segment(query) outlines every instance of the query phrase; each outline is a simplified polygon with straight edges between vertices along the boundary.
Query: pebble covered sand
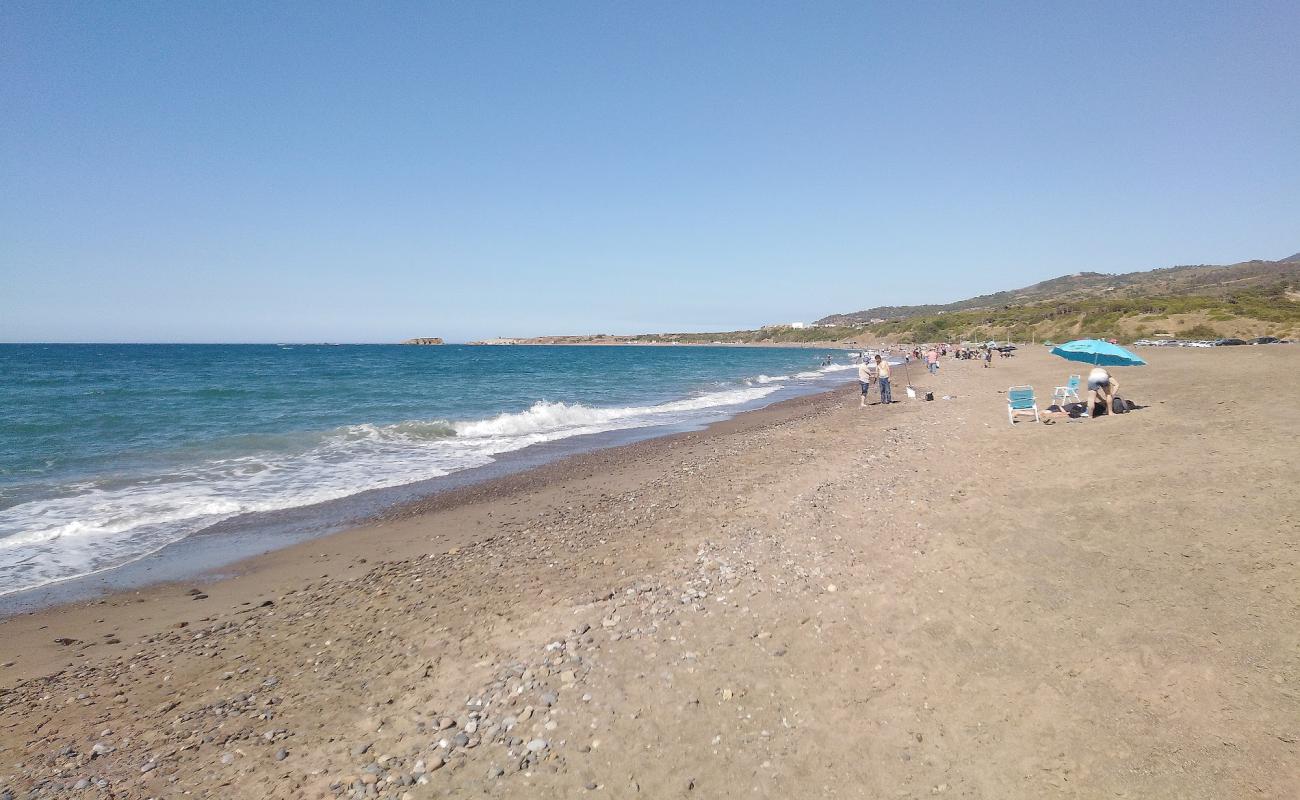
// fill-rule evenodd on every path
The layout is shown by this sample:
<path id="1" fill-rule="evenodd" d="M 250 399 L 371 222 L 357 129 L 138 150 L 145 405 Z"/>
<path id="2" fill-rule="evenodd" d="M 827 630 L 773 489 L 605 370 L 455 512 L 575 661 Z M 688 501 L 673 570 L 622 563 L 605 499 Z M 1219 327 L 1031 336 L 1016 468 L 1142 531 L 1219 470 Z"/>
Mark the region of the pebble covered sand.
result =
<path id="1" fill-rule="evenodd" d="M 910 376 L 945 400 L 857 408 L 856 388 L 783 404 L 693 433 L 590 454 L 395 511 L 372 525 L 255 560 L 236 577 L 149 589 L 0 622 L 0 798 L 282 797 L 287 798 L 563 797 L 1289 797 L 1300 783 L 1300 618 L 1294 417 L 1264 413 L 1270 399 L 1300 392 L 1300 349 L 1277 347 L 1160 354 L 1145 371 L 1124 372 L 1124 385 L 1144 408 L 1128 416 L 1074 423 L 1008 425 L 1002 394 L 1009 384 L 1031 383 L 1047 394 L 1071 366 L 1036 350 L 992 366 L 946 361 L 938 377 Z M 1258 389 L 1220 398 L 1199 378 L 1210 358 L 1216 373 Z"/>

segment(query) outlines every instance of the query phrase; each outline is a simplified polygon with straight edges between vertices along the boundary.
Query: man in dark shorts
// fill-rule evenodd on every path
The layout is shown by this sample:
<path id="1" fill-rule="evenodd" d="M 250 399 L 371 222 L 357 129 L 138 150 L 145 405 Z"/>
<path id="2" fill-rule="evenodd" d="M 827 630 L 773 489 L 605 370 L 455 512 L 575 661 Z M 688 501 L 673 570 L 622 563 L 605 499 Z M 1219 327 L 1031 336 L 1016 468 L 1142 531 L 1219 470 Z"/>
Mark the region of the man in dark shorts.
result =
<path id="1" fill-rule="evenodd" d="M 866 407 L 869 393 L 872 385 L 876 383 L 878 378 L 878 368 L 874 362 L 864 353 L 858 371 L 861 393 L 861 400 L 860 407 Z"/>

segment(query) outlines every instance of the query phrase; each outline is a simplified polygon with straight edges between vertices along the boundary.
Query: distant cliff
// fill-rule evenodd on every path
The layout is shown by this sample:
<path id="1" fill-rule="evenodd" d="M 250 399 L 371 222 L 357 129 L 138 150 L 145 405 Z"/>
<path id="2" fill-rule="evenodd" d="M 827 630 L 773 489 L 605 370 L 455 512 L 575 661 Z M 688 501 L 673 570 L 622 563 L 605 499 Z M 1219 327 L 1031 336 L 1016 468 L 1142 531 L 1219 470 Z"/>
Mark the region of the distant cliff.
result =
<path id="1" fill-rule="evenodd" d="M 434 337 L 423 337 L 421 338 L 415 338 L 404 340 L 401 344 L 410 345 L 441 345 L 444 343 L 442 338 Z"/>

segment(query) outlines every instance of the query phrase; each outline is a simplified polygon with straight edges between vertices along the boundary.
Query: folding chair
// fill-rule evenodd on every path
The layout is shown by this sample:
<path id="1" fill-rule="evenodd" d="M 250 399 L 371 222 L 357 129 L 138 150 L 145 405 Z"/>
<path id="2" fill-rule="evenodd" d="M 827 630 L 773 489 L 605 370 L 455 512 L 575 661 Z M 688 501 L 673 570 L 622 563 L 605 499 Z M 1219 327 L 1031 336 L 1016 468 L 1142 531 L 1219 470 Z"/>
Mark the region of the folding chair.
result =
<path id="1" fill-rule="evenodd" d="M 1008 417 L 1011 424 L 1015 423 L 1015 416 L 1019 414 L 1032 414 L 1036 422 L 1040 421 L 1036 400 L 1032 386 L 1013 386 L 1008 389 Z"/>
<path id="2" fill-rule="evenodd" d="M 1055 387 L 1053 394 L 1053 402 L 1063 406 L 1072 397 L 1075 402 L 1081 402 L 1081 398 L 1078 392 L 1081 382 L 1081 375 L 1070 375 L 1067 385 Z"/>

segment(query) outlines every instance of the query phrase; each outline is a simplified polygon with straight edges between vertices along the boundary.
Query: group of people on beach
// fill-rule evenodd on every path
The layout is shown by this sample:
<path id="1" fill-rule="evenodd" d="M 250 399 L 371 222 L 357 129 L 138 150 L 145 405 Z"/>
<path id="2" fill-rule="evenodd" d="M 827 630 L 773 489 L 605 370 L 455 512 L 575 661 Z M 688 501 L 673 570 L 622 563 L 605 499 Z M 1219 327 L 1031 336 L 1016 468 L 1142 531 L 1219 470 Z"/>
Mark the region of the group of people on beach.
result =
<path id="1" fill-rule="evenodd" d="M 1057 417 L 1087 418 L 1126 411 L 1136 406 L 1118 397 L 1119 381 L 1105 369 L 1099 366 L 1092 369 L 1087 378 L 1087 395 L 1079 402 L 1049 406 L 1044 413 L 1047 422 Z M 930 375 L 937 375 L 941 365 L 941 358 L 949 354 L 959 360 L 981 360 L 985 368 L 990 368 L 996 348 L 986 345 L 975 348 L 942 344 L 933 344 L 901 349 L 900 361 L 905 364 L 924 361 Z M 862 352 L 858 368 L 861 396 L 860 407 L 865 408 L 873 391 L 878 392 L 879 404 L 893 403 L 891 381 L 892 365 L 889 359 L 892 347 L 885 354 Z M 999 352 L 1005 358 L 1007 352 Z"/>

